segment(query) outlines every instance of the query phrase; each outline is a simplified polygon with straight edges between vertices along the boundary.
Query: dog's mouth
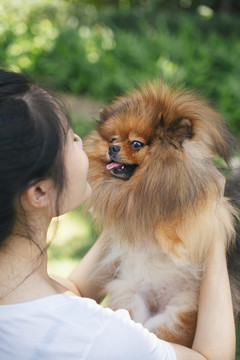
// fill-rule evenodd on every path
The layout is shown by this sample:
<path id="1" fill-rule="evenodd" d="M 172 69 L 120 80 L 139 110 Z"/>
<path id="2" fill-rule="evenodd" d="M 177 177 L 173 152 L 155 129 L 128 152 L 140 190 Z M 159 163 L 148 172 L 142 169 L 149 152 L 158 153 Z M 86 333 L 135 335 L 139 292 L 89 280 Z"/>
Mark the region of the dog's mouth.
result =
<path id="1" fill-rule="evenodd" d="M 112 174 L 113 175 L 117 177 L 122 179 L 127 180 L 132 176 L 138 166 L 137 164 L 124 164 L 116 162 L 110 162 L 106 167 Z"/>

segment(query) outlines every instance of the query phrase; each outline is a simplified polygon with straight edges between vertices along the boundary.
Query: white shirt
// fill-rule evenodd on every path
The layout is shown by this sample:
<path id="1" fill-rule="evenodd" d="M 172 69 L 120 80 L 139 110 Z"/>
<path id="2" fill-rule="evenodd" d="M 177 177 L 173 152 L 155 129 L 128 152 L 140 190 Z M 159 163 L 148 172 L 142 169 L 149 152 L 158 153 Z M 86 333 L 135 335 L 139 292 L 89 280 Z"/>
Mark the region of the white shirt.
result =
<path id="1" fill-rule="evenodd" d="M 176 360 L 176 355 L 171 345 L 164 341 L 160 340 L 141 325 L 136 323 L 131 320 L 128 312 L 124 310 L 119 310 L 115 312 L 108 308 L 104 308 L 91 299 L 82 298 L 58 294 L 23 303 L 0 306 L 0 360 L 98 360 Z"/>

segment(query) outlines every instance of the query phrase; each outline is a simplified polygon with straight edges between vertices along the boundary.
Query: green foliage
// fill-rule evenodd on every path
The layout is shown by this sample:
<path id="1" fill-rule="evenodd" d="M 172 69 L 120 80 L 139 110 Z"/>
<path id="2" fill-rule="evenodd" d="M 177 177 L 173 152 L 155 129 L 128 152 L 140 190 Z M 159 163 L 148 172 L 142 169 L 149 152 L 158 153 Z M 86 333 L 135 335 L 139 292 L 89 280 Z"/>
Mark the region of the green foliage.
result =
<path id="1" fill-rule="evenodd" d="M 78 134 L 84 139 L 86 135 L 90 133 L 90 132 L 94 127 L 95 123 L 93 120 L 86 116 L 84 116 L 77 114 L 71 114 L 72 126 L 75 133 Z"/>
<path id="2" fill-rule="evenodd" d="M 57 0 L 24 0 L 20 5 L 18 0 L 2 0 L 0 6 L 0 63 L 8 68 L 21 71 L 59 86 L 67 92 L 86 94 L 107 102 L 114 96 L 120 95 L 140 82 L 163 77 L 171 82 L 181 82 L 210 99 L 228 121 L 234 133 L 240 137 L 240 86 L 239 77 L 240 69 L 239 16 L 222 16 L 205 6 L 201 6 L 193 13 L 181 11 L 162 12 L 156 1 L 147 1 L 145 6 L 115 8 L 111 7 L 102 7 L 98 9 L 88 2 Z"/>

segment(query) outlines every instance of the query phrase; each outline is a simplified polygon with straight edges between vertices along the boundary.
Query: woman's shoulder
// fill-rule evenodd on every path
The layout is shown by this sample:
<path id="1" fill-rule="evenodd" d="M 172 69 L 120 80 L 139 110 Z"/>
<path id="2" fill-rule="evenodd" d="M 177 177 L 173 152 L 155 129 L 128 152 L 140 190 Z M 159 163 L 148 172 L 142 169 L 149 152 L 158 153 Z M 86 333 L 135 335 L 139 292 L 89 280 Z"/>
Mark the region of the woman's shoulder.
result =
<path id="1" fill-rule="evenodd" d="M 56 323 L 61 322 L 63 331 L 68 331 L 68 327 L 77 328 L 79 333 L 82 331 L 90 333 L 92 338 L 101 332 L 100 331 L 106 327 L 108 323 L 118 323 L 122 321 L 130 321 L 129 313 L 125 310 L 119 310 L 115 312 L 96 303 L 96 301 L 88 298 L 84 298 L 75 295 L 57 294 L 52 295 L 40 298 L 30 301 L 7 305 L 0 305 L 0 316 L 1 320 L 0 329 L 7 328 L 5 327 L 14 329 L 18 325 L 25 327 L 26 332 L 35 326 L 39 329 L 46 327 L 54 327 Z"/>
<path id="2" fill-rule="evenodd" d="M 70 314 L 76 311 L 78 312 L 74 314 L 83 315 L 87 313 L 91 313 L 94 317 L 98 315 L 108 317 L 117 315 L 117 317 L 129 317 L 128 311 L 122 310 L 115 312 L 96 303 L 96 301 L 88 298 L 79 297 L 71 292 L 68 292 L 64 294 L 56 294 L 44 297 L 29 301 L 14 304 L 4 305 L 0 305 L 0 309 L 1 317 L 3 316 L 9 319 L 9 315 L 15 316 L 14 315 L 15 312 L 29 315 L 35 312 L 37 312 L 41 314 L 49 312 L 53 315 L 60 312 L 62 315 L 66 312 Z"/>

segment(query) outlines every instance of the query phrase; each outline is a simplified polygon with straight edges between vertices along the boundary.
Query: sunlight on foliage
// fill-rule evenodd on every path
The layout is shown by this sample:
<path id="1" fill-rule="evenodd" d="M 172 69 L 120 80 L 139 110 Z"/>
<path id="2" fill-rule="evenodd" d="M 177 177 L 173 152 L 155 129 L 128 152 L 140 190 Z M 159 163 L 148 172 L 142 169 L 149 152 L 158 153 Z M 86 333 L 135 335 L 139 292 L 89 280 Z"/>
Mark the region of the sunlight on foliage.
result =
<path id="1" fill-rule="evenodd" d="M 165 57 L 161 55 L 157 61 L 157 65 L 161 70 L 164 77 L 172 76 L 172 75 L 176 73 L 178 69 L 178 65 L 175 63 L 171 61 Z"/>
<path id="2" fill-rule="evenodd" d="M 52 50 L 56 38 L 58 34 L 58 28 L 47 18 L 44 19 L 38 18 L 44 7 L 51 7 L 51 10 L 55 9 L 61 13 L 66 5 L 65 1 L 59 0 L 52 1 L 46 0 L 25 0 L 20 4 L 18 0 L 2 0 L 0 6 L 0 41 L 7 41 L 9 36 L 9 44 L 6 50 L 6 57 L 5 62 L 10 68 L 16 71 L 26 70 L 30 69 L 36 55 L 43 51 L 43 50 L 48 51 Z"/>
<path id="3" fill-rule="evenodd" d="M 212 17 L 214 13 L 212 9 L 209 7 L 204 5 L 200 5 L 202 6 L 199 6 L 197 10 L 198 10 L 198 13 L 202 16 L 207 18 L 211 18 Z"/>
<path id="4" fill-rule="evenodd" d="M 76 221 L 72 215 L 70 211 L 69 213 L 63 215 L 58 218 L 54 218 L 51 225 L 49 229 L 48 238 L 49 240 L 53 239 L 54 243 L 60 244 L 64 243 L 70 238 L 75 237 L 79 237 L 79 240 L 80 239 L 89 235 L 89 229 L 86 223 L 83 218 L 79 216 L 79 218 L 77 222 Z"/>
<path id="5" fill-rule="evenodd" d="M 86 253 L 96 240 L 97 236 L 94 230 L 90 215 L 85 213 L 82 208 L 77 208 L 57 218 L 53 219 L 48 234 L 48 244 L 49 242 L 48 255 L 49 260 L 48 267 L 48 271 L 55 275 L 66 276 L 74 267 Z"/>
<path id="6" fill-rule="evenodd" d="M 103 52 L 109 50 L 113 49 L 115 46 L 114 35 L 113 31 L 109 28 L 102 25 L 98 24 L 91 28 L 84 25 L 80 27 L 78 33 L 81 40 L 82 46 L 84 47 L 85 55 L 87 59 L 90 63 L 96 63 L 99 59 Z"/>
<path id="7" fill-rule="evenodd" d="M 48 261 L 48 274 L 50 275 L 54 275 L 59 276 L 64 278 L 68 277 L 73 270 L 77 265 L 79 261 L 78 260 L 70 259 L 65 259 L 57 260 L 53 258 Z"/>

